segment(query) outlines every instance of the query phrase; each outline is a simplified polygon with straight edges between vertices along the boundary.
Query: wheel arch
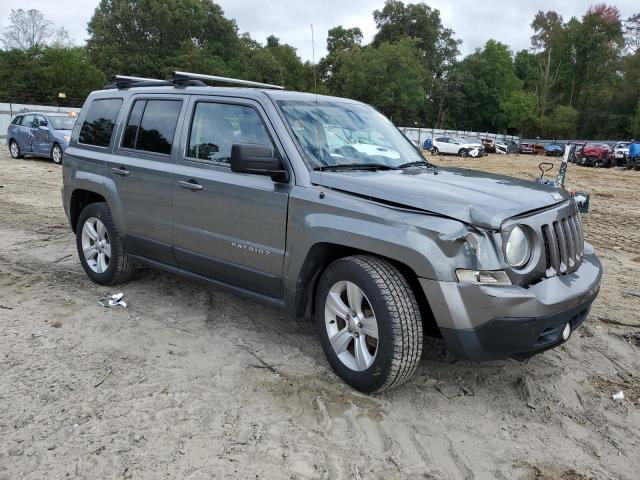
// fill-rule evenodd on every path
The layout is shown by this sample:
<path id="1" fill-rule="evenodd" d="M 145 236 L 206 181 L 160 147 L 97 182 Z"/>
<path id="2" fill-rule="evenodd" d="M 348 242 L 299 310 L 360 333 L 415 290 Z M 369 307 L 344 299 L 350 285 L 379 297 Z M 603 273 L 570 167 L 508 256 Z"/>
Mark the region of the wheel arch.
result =
<path id="1" fill-rule="evenodd" d="M 340 258 L 356 255 L 365 255 L 382 259 L 387 261 L 396 267 L 408 282 L 417 300 L 422 318 L 424 332 L 431 335 L 440 337 L 440 331 L 427 298 L 419 283 L 418 276 L 414 270 L 405 263 L 389 257 L 354 247 L 328 242 L 318 242 L 312 246 L 308 252 L 297 279 L 296 288 L 289 292 L 285 292 L 285 300 L 288 314 L 294 318 L 308 317 L 312 318 L 315 312 L 315 298 L 320 277 L 329 265 Z"/>
<path id="2" fill-rule="evenodd" d="M 84 189 L 75 189 L 71 194 L 69 206 L 69 219 L 73 232 L 76 233 L 78 219 L 83 209 L 89 204 L 102 202 L 107 203 L 107 201 L 104 196 L 96 192 Z"/>

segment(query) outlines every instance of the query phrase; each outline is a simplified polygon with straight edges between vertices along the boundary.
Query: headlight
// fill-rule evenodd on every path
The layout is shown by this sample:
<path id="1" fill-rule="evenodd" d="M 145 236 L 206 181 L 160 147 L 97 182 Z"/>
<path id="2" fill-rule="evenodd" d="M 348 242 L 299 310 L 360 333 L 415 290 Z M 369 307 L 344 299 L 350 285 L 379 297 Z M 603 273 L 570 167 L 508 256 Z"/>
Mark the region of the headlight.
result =
<path id="1" fill-rule="evenodd" d="M 531 254 L 531 247 L 529 239 L 524 229 L 517 225 L 511 232 L 507 241 L 505 252 L 507 261 L 513 268 L 521 268 L 529 261 Z"/>
<path id="2" fill-rule="evenodd" d="M 72 138 L 68 135 L 65 135 L 63 138 L 65 142 L 70 142 L 70 138 Z"/>

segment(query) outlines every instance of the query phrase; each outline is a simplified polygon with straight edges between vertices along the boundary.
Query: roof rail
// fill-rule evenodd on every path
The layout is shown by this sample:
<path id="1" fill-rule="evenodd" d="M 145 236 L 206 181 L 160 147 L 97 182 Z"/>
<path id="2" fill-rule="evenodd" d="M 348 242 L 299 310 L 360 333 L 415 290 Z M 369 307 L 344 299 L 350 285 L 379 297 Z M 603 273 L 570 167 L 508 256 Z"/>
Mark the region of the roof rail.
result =
<path id="1" fill-rule="evenodd" d="M 113 84 L 117 89 L 124 88 L 134 87 L 149 86 L 173 86 L 172 82 L 165 80 L 156 79 L 130 76 L 116 75 L 112 77 Z"/>
<path id="2" fill-rule="evenodd" d="M 180 83 L 189 80 L 207 80 L 215 82 L 231 84 L 252 87 L 271 89 L 284 90 L 283 86 L 275 85 L 245 80 L 224 77 L 194 73 L 176 71 L 173 74 L 171 82 L 176 83 Z"/>

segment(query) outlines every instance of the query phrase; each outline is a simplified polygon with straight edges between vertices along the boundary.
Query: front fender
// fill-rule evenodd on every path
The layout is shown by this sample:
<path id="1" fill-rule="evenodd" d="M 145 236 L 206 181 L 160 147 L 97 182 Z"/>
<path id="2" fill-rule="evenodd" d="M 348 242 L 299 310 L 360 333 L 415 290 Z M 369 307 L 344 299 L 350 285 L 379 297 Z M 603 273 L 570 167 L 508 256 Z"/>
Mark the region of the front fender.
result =
<path id="1" fill-rule="evenodd" d="M 421 278 L 455 281 L 455 269 L 460 268 L 496 268 L 502 263 L 495 254 L 495 236 L 490 232 L 484 232 L 455 219 L 397 208 L 328 189 L 323 192 L 324 196 L 320 198 L 318 187 L 292 190 L 289 206 L 287 243 L 287 253 L 285 259 L 285 287 L 295 288 L 308 254 L 316 244 L 323 243 L 337 245 L 385 257 L 405 265 Z"/>

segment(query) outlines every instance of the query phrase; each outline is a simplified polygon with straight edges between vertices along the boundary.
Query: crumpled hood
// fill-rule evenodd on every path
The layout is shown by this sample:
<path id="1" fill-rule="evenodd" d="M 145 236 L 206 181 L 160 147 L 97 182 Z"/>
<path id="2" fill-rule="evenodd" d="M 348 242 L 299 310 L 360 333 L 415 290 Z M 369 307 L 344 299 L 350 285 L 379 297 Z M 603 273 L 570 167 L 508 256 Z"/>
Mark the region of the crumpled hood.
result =
<path id="1" fill-rule="evenodd" d="M 586 156 L 593 155 L 600 156 L 604 154 L 608 153 L 606 149 L 602 147 L 592 146 L 590 147 L 585 147 L 583 148 L 581 153 Z"/>
<path id="2" fill-rule="evenodd" d="M 482 172 L 456 168 L 438 168 L 435 175 L 433 169 L 412 169 L 385 171 L 363 171 L 321 172 L 312 172 L 311 181 L 315 184 L 345 192 L 418 209 L 457 219 L 466 223 L 489 229 L 497 230 L 505 220 L 520 214 L 544 208 L 561 203 L 571 197 L 566 191 L 536 182 Z"/>

